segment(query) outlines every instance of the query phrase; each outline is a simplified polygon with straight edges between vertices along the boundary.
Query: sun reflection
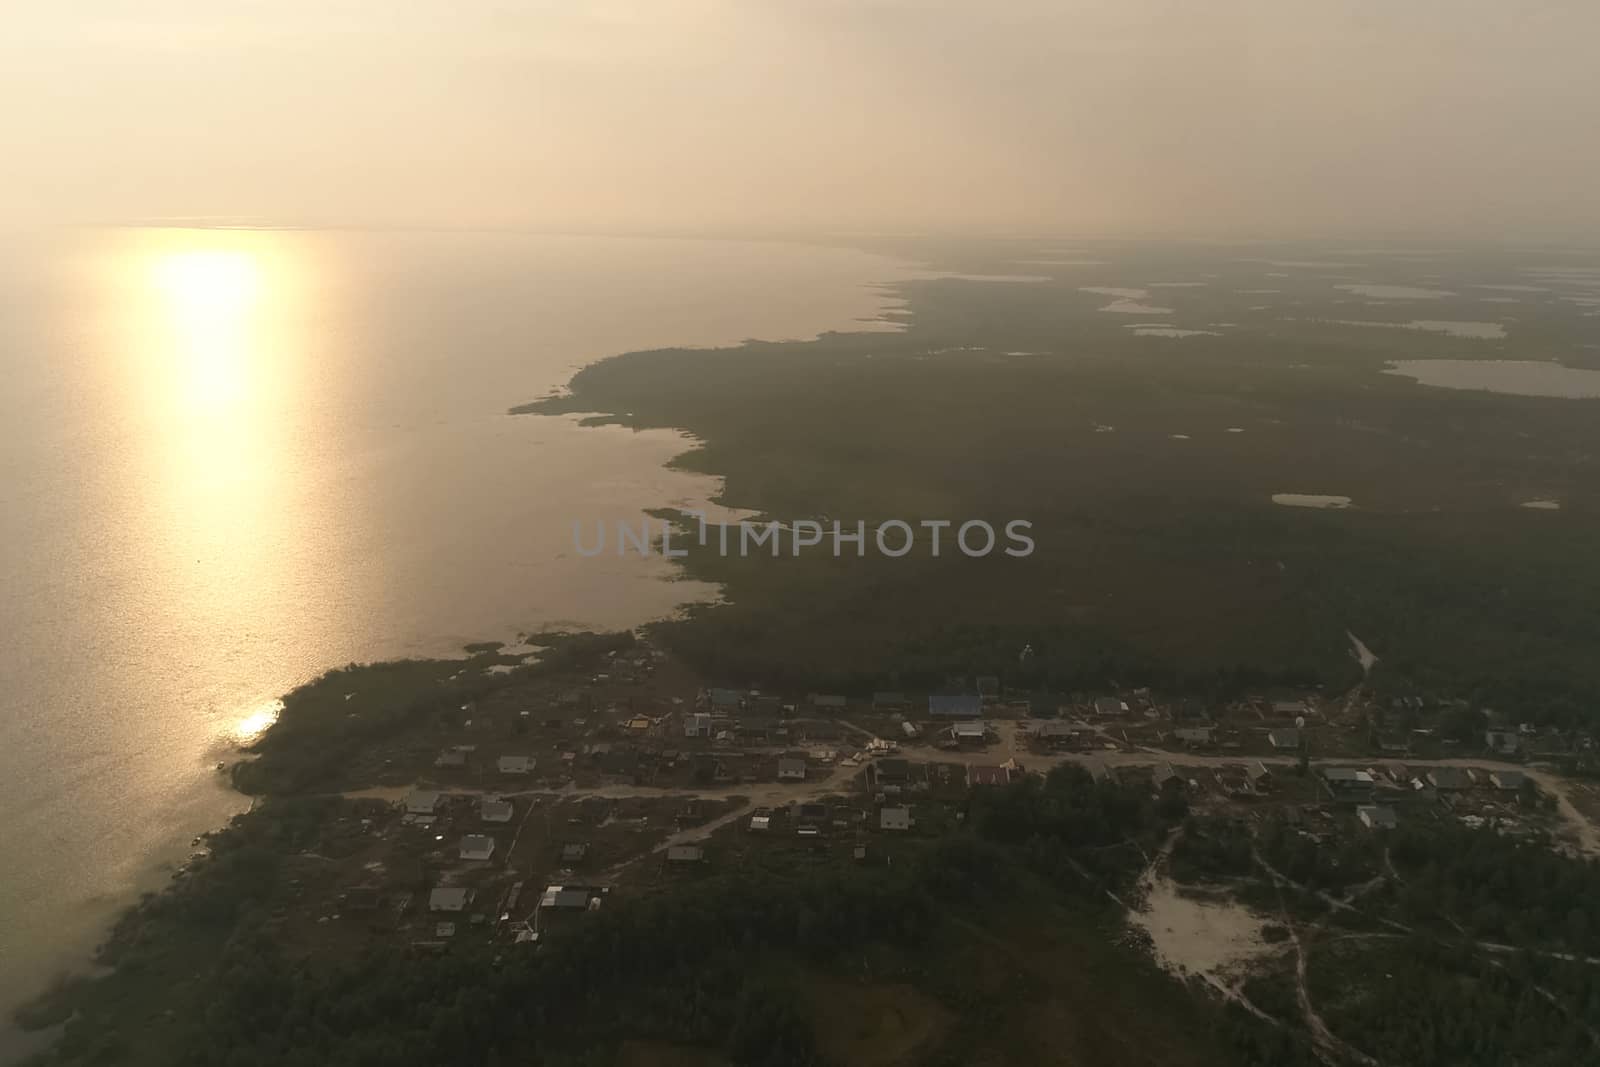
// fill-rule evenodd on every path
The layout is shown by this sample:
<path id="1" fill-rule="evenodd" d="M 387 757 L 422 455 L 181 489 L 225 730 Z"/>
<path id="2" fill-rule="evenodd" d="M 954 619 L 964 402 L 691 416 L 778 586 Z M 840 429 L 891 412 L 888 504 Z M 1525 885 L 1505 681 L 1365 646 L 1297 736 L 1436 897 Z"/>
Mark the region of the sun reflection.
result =
<path id="1" fill-rule="evenodd" d="M 144 577 L 159 590 L 169 625 L 229 633 L 244 619 L 260 630 L 282 624 L 280 601 L 311 542 L 304 519 L 306 457 L 320 454 L 307 398 L 315 398 L 321 341 L 312 324 L 330 321 L 321 301 L 324 276 L 314 240 L 300 235 L 172 229 L 121 232 L 107 242 L 95 265 L 104 276 L 107 311 L 102 357 L 114 366 L 116 431 L 124 435 L 127 462 L 134 465 L 126 484 L 138 487 L 129 507 Z M 270 724 L 277 710 L 261 705 L 227 712 L 219 730 L 245 741 Z"/>
<path id="2" fill-rule="evenodd" d="M 242 744 L 247 744 L 257 739 L 276 722 L 284 706 L 282 700 L 272 700 L 250 709 L 233 727 L 233 739 Z"/>
<path id="3" fill-rule="evenodd" d="M 162 313 L 168 327 L 182 405 L 189 414 L 224 415 L 246 398 L 255 359 L 257 305 L 263 288 L 262 266 L 253 254 L 243 250 L 193 249 L 162 253 L 152 262 L 149 273 L 161 295 Z"/>

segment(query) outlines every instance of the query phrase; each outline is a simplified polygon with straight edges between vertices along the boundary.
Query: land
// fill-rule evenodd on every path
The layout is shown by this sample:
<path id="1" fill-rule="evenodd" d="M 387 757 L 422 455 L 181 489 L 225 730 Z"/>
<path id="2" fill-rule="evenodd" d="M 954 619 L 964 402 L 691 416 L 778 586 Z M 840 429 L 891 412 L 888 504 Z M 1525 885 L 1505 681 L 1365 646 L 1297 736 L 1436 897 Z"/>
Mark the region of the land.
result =
<path id="1" fill-rule="evenodd" d="M 1600 776 L 1596 772 L 1599 624 L 1594 402 L 1442 391 L 1382 371 L 1397 358 L 1553 359 L 1596 366 L 1595 319 L 1554 282 L 1487 252 L 1426 264 L 1331 253 L 1101 245 L 1074 256 L 1031 242 L 896 247 L 961 276 L 906 282 L 900 331 L 824 335 L 814 341 L 627 354 L 585 369 L 566 393 L 518 409 L 689 431 L 700 443 L 678 462 L 724 479 L 720 503 L 766 520 L 1028 519 L 1039 548 L 1028 558 L 810 553 L 738 557 L 685 537 L 684 573 L 721 583 L 723 599 L 632 634 L 536 634 L 472 647 L 464 659 L 349 666 L 287 695 L 280 719 L 229 772 L 258 802 L 118 925 L 101 953 L 108 973 L 66 984 L 32 1007 L 27 1022 L 64 1031 L 42 1062 L 218 1065 L 414 1063 L 679 1064 L 1570 1064 L 1600 1059 Z M 1463 338 L 1409 323 L 1494 316 L 1504 337 Z M 1428 287 L 1425 312 L 1338 286 Z M 1281 507 L 1280 493 L 1350 497 L 1342 509 Z M 1107 311 L 1117 301 L 1167 312 Z"/>
<path id="2" fill-rule="evenodd" d="M 1600 360 L 1600 322 L 1562 293 L 1528 294 L 1509 313 L 1475 285 L 1519 278 L 1511 263 L 1479 259 L 1423 264 L 1374 260 L 1355 270 L 1333 251 L 1287 249 L 1268 256 L 1313 267 L 1274 266 L 1259 249 L 1096 246 L 1084 255 L 1101 265 L 1025 268 L 1041 281 L 978 281 L 1046 256 L 1035 243 L 950 251 L 921 247 L 917 254 L 967 275 L 905 282 L 903 331 L 824 335 L 814 341 L 628 354 L 584 368 L 565 393 L 516 410 L 589 414 L 595 422 L 683 429 L 699 442 L 676 462 L 724 480 L 719 503 L 774 520 L 908 521 L 1029 519 L 1039 547 L 1029 558 L 802 554 L 742 559 L 689 543 L 686 573 L 722 584 L 724 598 L 663 639 L 708 676 L 865 692 L 887 683 L 933 685 L 947 673 L 997 673 L 1021 687 L 1089 688 L 1113 682 L 1164 685 L 1223 697 L 1276 681 L 1346 688 L 1359 677 L 1346 634 L 1356 632 L 1381 655 L 1372 683 L 1397 696 L 1425 692 L 1563 724 L 1589 718 L 1600 704 L 1599 605 L 1575 591 L 1600 584 L 1600 512 L 1594 505 L 1600 435 L 1593 402 L 1434 389 L 1382 371 L 1394 359 L 1560 359 L 1579 367 Z M 1505 341 L 1343 324 L 1343 320 L 1469 320 L 1514 315 Z M 1351 282 L 1419 283 L 1437 271 L 1451 296 L 1421 301 L 1371 301 L 1336 287 Z M 1202 281 L 1201 286 L 1145 289 L 1171 316 L 1108 314 L 1109 297 L 1083 288 L 1150 286 L 1164 279 Z M 1227 322 L 1214 336 L 1138 337 L 1127 324 L 1159 320 L 1197 326 Z M 1341 511 L 1279 507 L 1279 493 L 1340 494 L 1355 502 Z M 1559 513 L 1521 507 L 1544 497 L 1561 501 Z"/>
<path id="3" fill-rule="evenodd" d="M 1600 832 L 1583 812 L 1584 783 L 1474 742 L 1398 759 L 1368 755 L 1345 722 L 1376 711 L 1364 686 L 1332 699 L 1310 689 L 1210 708 L 1149 689 L 1047 696 L 972 683 L 977 718 L 932 715 L 929 692 L 861 696 L 713 687 L 647 636 L 540 635 L 546 658 L 505 671 L 495 648 L 458 660 L 342 669 L 289 696 L 280 722 L 233 771 L 260 803 L 206 842 L 205 853 L 120 923 L 102 954 L 110 973 L 60 988 L 32 1009 L 34 1025 L 67 1024 L 47 1062 L 206 1063 L 350 1062 L 785 1063 L 1147 1062 L 1180 1064 L 1421 1062 L 1468 1048 L 1447 1026 L 1470 1006 L 1441 992 L 1464 969 L 1513 1005 L 1535 996 L 1537 1015 L 1483 1014 L 1471 1047 L 1593 1055 L 1592 958 L 1600 960 Z M 1348 977 L 1382 963 L 1430 993 L 1415 1028 L 1383 1020 L 1383 989 Z M 426 697 L 395 708 L 397 678 L 409 691 L 427 678 Z M 1392 811 L 1393 829 L 1367 828 L 1360 810 Z M 488 856 L 464 856 L 468 838 L 494 842 Z M 1298 728 L 1297 752 L 1271 744 Z"/>

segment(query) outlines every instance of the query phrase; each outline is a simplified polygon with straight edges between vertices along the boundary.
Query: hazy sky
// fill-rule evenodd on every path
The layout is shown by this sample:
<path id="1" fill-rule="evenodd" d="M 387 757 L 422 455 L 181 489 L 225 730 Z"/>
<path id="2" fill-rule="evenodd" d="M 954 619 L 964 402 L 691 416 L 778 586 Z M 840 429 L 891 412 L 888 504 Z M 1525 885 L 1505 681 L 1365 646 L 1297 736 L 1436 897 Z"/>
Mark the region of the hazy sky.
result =
<path id="1" fill-rule="evenodd" d="M 503 0 L 0 0 L 0 221 L 76 221 L 240 215 L 283 222 L 509 224 L 572 228 L 865 227 L 1038 227 L 1095 233 L 1225 235 L 1327 233 L 1595 239 L 1600 224 L 1600 1 L 1574 0 Z"/>

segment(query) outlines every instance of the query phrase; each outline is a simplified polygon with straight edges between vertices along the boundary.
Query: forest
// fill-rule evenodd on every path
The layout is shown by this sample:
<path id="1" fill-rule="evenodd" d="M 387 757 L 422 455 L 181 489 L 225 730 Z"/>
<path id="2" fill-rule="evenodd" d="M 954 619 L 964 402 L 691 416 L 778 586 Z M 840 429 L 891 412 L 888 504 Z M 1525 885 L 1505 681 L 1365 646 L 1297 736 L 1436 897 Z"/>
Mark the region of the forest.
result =
<path id="1" fill-rule="evenodd" d="M 341 801 L 331 797 L 271 798 L 215 838 L 212 859 L 122 921 L 104 953 L 113 975 L 64 993 L 54 1018 L 72 1017 L 51 1063 L 181 1064 L 190 1067 L 468 1063 L 613 1064 L 628 1042 L 696 1049 L 706 1063 L 785 1065 L 841 1063 L 829 1022 L 854 1001 L 915 994 L 940 1020 L 918 1062 L 956 1065 L 995 1055 L 1017 1063 L 1042 1058 L 1039 1018 L 1071 1019 L 1069 1043 L 1086 1062 L 1289 1067 L 1316 1062 L 1293 999 L 1292 977 L 1268 970 L 1249 982 L 1252 999 L 1281 1021 L 1274 1026 L 1158 970 L 1128 934 L 1119 900 L 1131 895 L 1150 857 L 1173 834 L 1172 873 L 1182 882 L 1252 883 L 1256 853 L 1306 892 L 1343 893 L 1381 874 L 1379 887 L 1359 898 L 1361 915 L 1322 927 L 1328 909 L 1311 896 L 1290 909 L 1290 922 L 1306 922 L 1315 999 L 1334 1032 L 1383 1061 L 1475 1065 L 1580 1063 L 1600 1018 L 1600 973 L 1583 954 L 1600 952 L 1600 867 L 1553 852 L 1545 842 L 1445 826 L 1317 842 L 1274 820 L 1254 836 L 1241 821 L 1194 815 L 1139 786 L 1096 780 L 1076 765 L 968 794 L 957 830 L 918 842 L 893 864 L 800 866 L 759 859 L 687 884 L 624 896 L 532 946 L 460 944 L 441 956 L 387 943 L 344 961 L 288 955 L 272 933 L 285 856 L 317 846 L 319 828 Z M 1274 911 L 1273 896 L 1258 889 L 1244 896 Z"/>
<path id="2" fill-rule="evenodd" d="M 1401 332 L 1265 328 L 1154 346 L 1118 333 L 1055 286 L 907 283 L 912 314 L 903 333 L 827 334 L 813 341 L 629 353 L 584 368 L 565 395 L 513 409 L 531 413 L 605 412 L 590 421 L 682 429 L 696 441 L 676 464 L 724 479 L 720 503 L 785 520 L 815 516 L 847 522 L 962 517 L 1031 521 L 1036 550 L 1026 558 L 740 558 L 690 546 L 685 572 L 723 585 L 721 601 L 661 627 L 661 640 L 710 678 L 852 692 L 935 684 L 951 674 L 1001 674 L 1011 688 L 1091 689 L 1113 680 L 1223 698 L 1270 684 L 1348 687 L 1360 678 L 1346 632 L 1357 632 L 1381 657 L 1372 681 L 1380 690 L 1459 698 L 1544 724 L 1590 724 L 1600 703 L 1600 603 L 1575 591 L 1600 585 L 1596 514 L 1574 505 L 1550 523 L 1516 506 L 1516 485 L 1592 485 L 1600 427 L 1574 404 L 1419 388 L 1380 372 L 1386 361 L 1428 343 Z M 1323 512 L 1274 506 L 1272 494 L 1295 486 L 1352 494 L 1362 506 Z"/>
<path id="3" fill-rule="evenodd" d="M 1142 863 L 1138 850 L 1103 847 L 1159 837 L 1166 823 L 1141 790 L 1103 783 L 1072 767 L 1040 781 L 973 795 L 964 832 L 925 842 L 902 863 L 800 872 L 748 865 L 682 889 L 631 897 L 532 947 L 504 945 L 421 956 L 395 945 L 346 962 L 288 958 L 272 935 L 271 905 L 279 888 L 276 857 L 311 840 L 330 799 L 271 800 L 217 837 L 214 861 L 125 920 L 106 955 L 117 973 L 81 992 L 53 1063 L 184 1064 L 194 1067 L 471 1063 L 611 1064 L 625 1040 L 667 1042 L 704 1049 L 734 1064 L 823 1064 L 815 989 L 826 975 L 833 989 L 917 987 L 951 1019 L 923 1062 L 957 1064 L 995 1052 L 1025 1063 L 1037 1052 L 1025 1021 L 1047 1008 L 1081 1014 L 1076 1043 L 1101 1061 L 1212 1065 L 1304 1063 L 1299 1044 L 1191 993 L 1117 938 L 1121 920 L 1103 890 L 1128 884 Z M 1135 1000 L 1164 1020 L 1142 1031 L 1119 1022 Z M 186 982 L 183 973 L 203 958 L 203 982 Z"/>

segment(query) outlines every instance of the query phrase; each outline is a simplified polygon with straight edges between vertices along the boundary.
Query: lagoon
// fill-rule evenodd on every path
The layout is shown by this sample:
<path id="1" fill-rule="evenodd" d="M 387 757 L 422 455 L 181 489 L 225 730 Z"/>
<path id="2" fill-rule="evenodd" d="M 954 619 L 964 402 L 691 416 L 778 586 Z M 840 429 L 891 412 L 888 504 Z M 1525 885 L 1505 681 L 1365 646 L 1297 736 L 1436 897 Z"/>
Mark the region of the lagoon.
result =
<path id="1" fill-rule="evenodd" d="M 1553 362 L 1498 360 L 1403 360 L 1392 363 L 1384 373 L 1412 378 L 1422 385 L 1448 389 L 1484 391 L 1516 396 L 1579 399 L 1600 398 L 1600 370 L 1572 368 Z"/>

